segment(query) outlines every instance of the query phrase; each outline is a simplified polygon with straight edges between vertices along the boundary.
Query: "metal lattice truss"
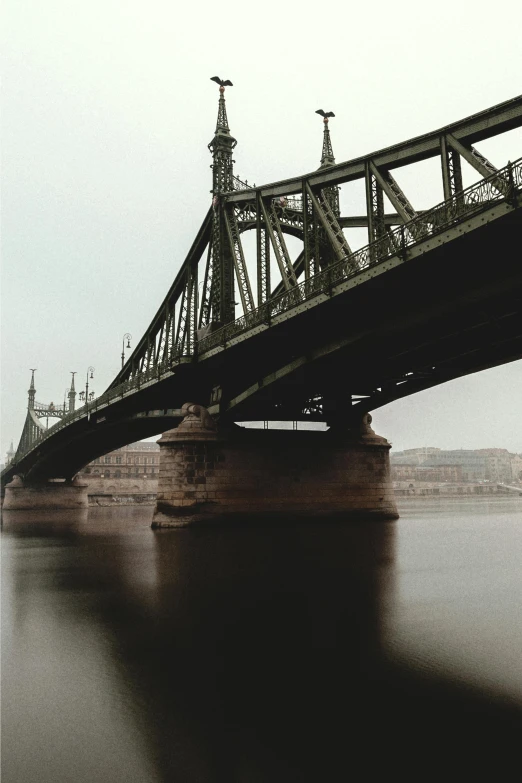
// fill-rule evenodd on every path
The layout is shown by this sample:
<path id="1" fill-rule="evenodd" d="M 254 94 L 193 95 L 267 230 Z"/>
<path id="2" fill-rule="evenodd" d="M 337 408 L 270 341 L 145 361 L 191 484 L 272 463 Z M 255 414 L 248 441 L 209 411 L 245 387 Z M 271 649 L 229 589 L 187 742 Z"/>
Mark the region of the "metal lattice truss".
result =
<path id="1" fill-rule="evenodd" d="M 58 407 L 52 402 L 48 404 L 43 404 L 35 401 L 33 411 L 37 419 L 62 418 L 68 414 L 69 410 L 64 403 L 63 405 Z"/>
<path id="2" fill-rule="evenodd" d="M 45 419 L 48 424 L 48 419 L 63 419 L 70 413 L 65 404 L 57 408 L 52 402 L 48 404 L 44 404 L 36 402 L 32 399 L 30 393 L 29 405 L 22 433 L 15 457 L 15 461 L 24 453 L 30 449 L 33 445 L 43 437 L 48 428 L 41 421 Z"/>
<path id="3" fill-rule="evenodd" d="M 197 360 L 198 352 L 245 324 L 270 320 L 270 314 L 307 298 L 313 278 L 319 286 L 329 269 L 351 274 L 434 231 L 471 208 L 473 195 L 464 193 L 462 175 L 462 159 L 488 181 L 488 198 L 508 197 L 512 186 L 506 169 L 500 171 L 477 150 L 476 143 L 522 124 L 522 96 L 435 132 L 347 163 L 335 164 L 327 125 L 320 168 L 310 175 L 255 188 L 233 175 L 232 151 L 236 144 L 229 131 L 223 91 L 221 87 L 215 137 L 209 146 L 213 156 L 213 201 L 195 240 L 165 300 L 127 364 L 113 382 L 110 388 L 143 375 L 160 375 L 175 363 Z M 416 210 L 391 171 L 433 157 L 439 157 L 445 203 L 428 212 Z M 339 190 L 343 183 L 362 179 L 366 190 L 366 215 L 340 215 Z M 367 226 L 369 246 L 353 253 L 346 237 L 346 229 L 355 226 Z M 256 231 L 255 257 L 248 257 L 243 240 L 248 231 Z M 302 241 L 302 250 L 293 259 L 287 240 L 289 235 Z M 385 212 L 385 197 L 396 212 Z"/>

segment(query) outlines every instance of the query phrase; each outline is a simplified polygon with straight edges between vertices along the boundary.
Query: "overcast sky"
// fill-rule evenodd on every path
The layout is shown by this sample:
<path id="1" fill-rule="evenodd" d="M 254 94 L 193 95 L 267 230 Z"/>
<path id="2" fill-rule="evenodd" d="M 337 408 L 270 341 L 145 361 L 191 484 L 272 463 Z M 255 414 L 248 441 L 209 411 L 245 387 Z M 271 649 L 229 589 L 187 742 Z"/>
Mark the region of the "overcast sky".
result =
<path id="1" fill-rule="evenodd" d="M 405 140 L 510 99 L 522 91 L 521 2 L 499 0 L 493 5 L 442 0 L 434 4 L 411 2 L 236 3 L 177 3 L 172 0 L 4 0 L 2 27 L 4 59 L 2 157 L 2 460 L 11 439 L 17 444 L 24 421 L 31 366 L 36 368 L 37 401 L 62 403 L 73 369 L 81 389 L 89 364 L 96 368 L 91 388 L 101 394 L 119 368 L 123 332 L 131 332 L 134 347 L 164 297 L 209 207 L 211 180 L 209 143 L 214 133 L 218 93 L 211 76 L 231 79 L 235 86 L 226 92 L 231 133 L 237 138 L 236 175 L 259 184 L 311 171 L 319 165 L 323 127 L 315 109 L 333 110 L 332 136 L 337 162 Z M 465 378 L 388 405 L 374 414 L 374 427 L 399 449 L 424 445 L 452 448 L 504 447 L 522 453 L 522 361 Z M 441 179 L 435 160 L 395 173 L 416 208 L 428 208 L 443 199 Z M 478 146 L 499 167 L 522 155 L 522 131 L 514 131 Z M 345 186 L 342 195 L 343 208 L 364 211 L 362 188 Z M 360 231 L 350 239 L 354 246 L 366 243 Z M 466 185 L 479 178 L 466 169 Z"/>

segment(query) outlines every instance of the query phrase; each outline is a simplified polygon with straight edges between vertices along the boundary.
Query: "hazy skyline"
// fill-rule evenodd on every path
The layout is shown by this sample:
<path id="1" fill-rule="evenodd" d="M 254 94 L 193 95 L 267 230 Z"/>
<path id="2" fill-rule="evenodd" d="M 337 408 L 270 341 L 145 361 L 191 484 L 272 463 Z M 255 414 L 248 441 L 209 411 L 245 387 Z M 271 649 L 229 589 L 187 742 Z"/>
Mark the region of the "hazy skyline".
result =
<path id="1" fill-rule="evenodd" d="M 37 400 L 61 404 L 73 370 L 80 391 L 89 365 L 96 367 L 91 389 L 103 393 L 119 368 L 123 333 L 131 332 L 133 348 L 154 315 L 183 260 L 209 206 L 211 181 L 209 143 L 215 128 L 218 93 L 210 77 L 216 74 L 235 83 L 226 93 L 231 132 L 237 139 L 236 175 L 259 184 L 311 171 L 319 165 L 323 121 L 313 112 L 321 107 L 337 114 L 330 126 L 338 163 L 430 131 L 511 98 L 520 93 L 522 10 L 515 2 L 496 2 L 493 21 L 472 2 L 440 3 L 435 9 L 412 2 L 350 6 L 344 2 L 292 6 L 270 2 L 255 14 L 232 2 L 224 12 L 206 1 L 179 9 L 165 0 L 138 2 L 55 0 L 6 0 L 3 5 L 2 260 L 2 362 L 1 461 L 12 438 L 16 448 L 25 417 L 31 366 L 36 368 Z M 433 388 L 375 411 L 373 426 L 399 449 L 425 445 L 453 448 L 503 447 L 522 453 L 522 361 Z M 393 172 L 416 208 L 425 209 L 442 200 L 442 183 L 436 160 Z M 477 145 L 499 168 L 522 155 L 521 129 Z M 341 204 L 364 211 L 363 188 L 343 186 Z M 465 168 L 465 185 L 479 179 L 475 171 Z M 353 245 L 365 244 L 364 232 L 353 232 Z"/>

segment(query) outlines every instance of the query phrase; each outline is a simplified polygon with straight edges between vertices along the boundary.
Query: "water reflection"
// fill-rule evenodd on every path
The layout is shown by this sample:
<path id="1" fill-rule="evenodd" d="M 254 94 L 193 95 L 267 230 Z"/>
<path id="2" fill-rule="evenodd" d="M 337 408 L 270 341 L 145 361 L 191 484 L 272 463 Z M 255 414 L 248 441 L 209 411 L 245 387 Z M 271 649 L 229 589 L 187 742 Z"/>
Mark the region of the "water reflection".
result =
<path id="1" fill-rule="evenodd" d="M 10 781 L 214 781 L 329 781 L 350 776 L 370 778 L 394 767 L 406 776 L 444 769 L 483 770 L 490 761 L 499 767 L 513 759 L 520 729 L 518 708 L 457 685 L 442 672 L 424 671 L 390 655 L 390 622 L 395 622 L 397 583 L 397 523 L 344 525 L 324 519 L 320 524 L 289 524 L 155 532 L 149 530 L 151 508 L 91 509 L 88 514 L 41 516 L 15 512 L 4 514 L 4 616 L 6 649 L 4 660 L 4 776 Z"/>

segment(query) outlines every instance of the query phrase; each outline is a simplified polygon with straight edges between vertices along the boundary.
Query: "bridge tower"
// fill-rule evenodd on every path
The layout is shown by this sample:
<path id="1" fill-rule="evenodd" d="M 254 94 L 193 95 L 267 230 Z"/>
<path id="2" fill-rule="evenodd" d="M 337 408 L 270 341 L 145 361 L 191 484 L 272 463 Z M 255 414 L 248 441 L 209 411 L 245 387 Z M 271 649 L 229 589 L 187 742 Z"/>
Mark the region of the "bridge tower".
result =
<path id="1" fill-rule="evenodd" d="M 2 487 L 2 491 L 5 495 L 3 510 L 23 510 L 86 509 L 88 505 L 87 484 L 83 484 L 76 478 L 66 481 L 61 480 L 57 483 L 51 480 L 34 483 L 26 481 L 22 467 L 21 473 L 15 475 L 10 483 Z M 66 415 L 65 407 L 57 409 L 52 402 L 48 404 L 37 403 L 35 399 L 36 393 L 34 379 L 35 368 L 30 370 L 32 374 L 28 394 L 28 405 L 26 418 L 17 451 L 11 461 L 15 462 L 38 441 L 45 429 L 40 422 L 41 418 L 56 417 L 61 418 Z M 75 392 L 73 380 L 69 394 L 69 406 L 74 405 Z"/>
<path id="2" fill-rule="evenodd" d="M 319 170 L 321 170 L 332 166 L 336 164 L 331 140 L 329 126 L 329 116 L 325 116 L 323 119 L 324 128 L 323 133 L 323 138 L 322 155 Z M 336 218 L 340 217 L 339 189 L 336 185 L 323 189 L 329 203 Z M 333 112 L 329 112 L 328 115 L 335 116 Z"/>
<path id="3" fill-rule="evenodd" d="M 34 378 L 35 369 L 31 369 L 32 374 L 28 394 L 28 402 L 26 418 L 18 447 L 17 452 L 22 452 L 31 447 L 33 443 L 37 440 L 43 428 L 35 412 L 35 396 L 36 394 Z"/>
<path id="4" fill-rule="evenodd" d="M 205 276 L 203 296 L 201 325 L 222 325 L 235 320 L 234 274 L 233 258 L 226 231 L 224 194 L 233 190 L 233 162 L 232 154 L 237 142 L 230 133 L 225 100 L 225 86 L 233 86 L 230 81 L 212 77 L 219 85 L 219 96 L 217 122 L 214 137 L 208 146 L 213 158 L 212 170 L 213 174 L 212 191 L 212 231 L 210 247 L 210 261 Z"/>
<path id="5" fill-rule="evenodd" d="M 34 410 L 35 404 L 35 393 L 36 395 L 34 380 L 34 374 L 37 369 L 31 369 L 32 377 L 31 375 L 30 387 L 28 391 L 28 410 Z"/>
<path id="6" fill-rule="evenodd" d="M 15 456 L 16 452 L 13 446 L 13 442 L 11 439 L 10 446 L 10 447 L 6 455 L 6 466 L 10 464 Z"/>
<path id="7" fill-rule="evenodd" d="M 317 215 L 313 215 L 311 223 L 315 236 L 312 240 L 317 248 L 316 252 L 319 257 L 319 263 L 316 263 L 316 272 L 337 260 L 328 236 Z M 336 164 L 329 126 L 329 119 L 336 115 L 332 112 L 326 112 L 319 110 L 315 112 L 323 116 L 323 134 L 322 151 L 319 170 L 323 170 Z M 339 192 L 339 186 L 330 186 L 323 188 L 322 195 L 325 212 L 330 212 L 336 222 L 340 215 Z"/>

